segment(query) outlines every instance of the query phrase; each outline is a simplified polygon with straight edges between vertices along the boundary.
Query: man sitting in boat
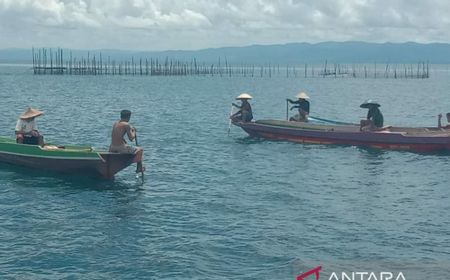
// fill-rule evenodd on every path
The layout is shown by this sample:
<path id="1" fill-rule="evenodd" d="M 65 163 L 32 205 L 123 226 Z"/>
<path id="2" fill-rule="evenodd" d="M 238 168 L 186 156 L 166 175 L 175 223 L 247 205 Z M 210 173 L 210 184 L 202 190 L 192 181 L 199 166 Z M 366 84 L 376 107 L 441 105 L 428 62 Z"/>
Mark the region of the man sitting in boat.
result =
<path id="1" fill-rule="evenodd" d="M 232 103 L 233 106 L 239 109 L 239 111 L 231 115 L 230 117 L 233 122 L 243 121 L 244 122 L 250 122 L 253 118 L 251 104 L 247 101 L 253 98 L 252 97 L 251 95 L 247 93 L 243 93 L 239 95 L 236 99 L 241 101 L 241 105 L 240 106 L 234 103 Z"/>
<path id="2" fill-rule="evenodd" d="M 43 136 L 39 132 L 36 123 L 35 118 L 44 114 L 44 112 L 38 110 L 30 107 L 21 115 L 18 120 L 15 128 L 16 140 L 17 143 L 23 144 L 38 145 L 43 146 L 44 144 Z"/>
<path id="3" fill-rule="evenodd" d="M 291 121 L 307 122 L 310 110 L 310 105 L 309 100 L 308 102 L 309 97 L 305 92 L 301 92 L 295 96 L 299 99 L 296 101 L 289 99 L 286 101 L 292 104 L 296 104 L 289 109 L 291 110 L 295 108 L 298 108 L 299 113 L 289 119 Z"/>
<path id="4" fill-rule="evenodd" d="M 446 116 L 448 124 L 446 126 L 442 126 L 441 122 L 442 116 L 442 114 L 439 114 L 438 117 L 438 128 L 445 129 L 450 129 L 450 112 L 446 114 Z"/>
<path id="5" fill-rule="evenodd" d="M 127 110 L 122 110 L 121 113 L 120 120 L 114 123 L 112 131 L 112 139 L 109 151 L 116 153 L 125 153 L 136 154 L 135 161 L 137 165 L 136 173 L 143 171 L 142 161 L 143 153 L 143 149 L 139 147 L 135 147 L 128 145 L 124 138 L 124 135 L 127 134 L 128 140 L 133 141 L 136 137 L 136 129 L 129 124 L 129 122 L 131 115 L 131 111 Z"/>
<path id="6" fill-rule="evenodd" d="M 383 129 L 383 123 L 384 121 L 383 116 L 379 108 L 381 105 L 376 102 L 377 101 L 368 100 L 359 106 L 362 108 L 370 109 L 368 110 L 367 119 L 365 120 L 361 120 L 360 123 L 360 130 L 363 131 L 370 131 L 379 130 Z"/>

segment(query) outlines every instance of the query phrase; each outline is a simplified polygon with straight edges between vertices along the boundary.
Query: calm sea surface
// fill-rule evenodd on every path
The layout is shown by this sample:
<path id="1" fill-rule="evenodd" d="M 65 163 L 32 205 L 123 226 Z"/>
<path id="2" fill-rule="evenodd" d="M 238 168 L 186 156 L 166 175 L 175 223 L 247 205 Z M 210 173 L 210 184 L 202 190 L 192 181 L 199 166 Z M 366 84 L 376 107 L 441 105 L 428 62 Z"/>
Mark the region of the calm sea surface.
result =
<path id="1" fill-rule="evenodd" d="M 13 136 L 17 117 L 31 104 L 47 113 L 38 119 L 38 126 L 47 141 L 64 144 L 87 144 L 100 148 L 109 146 L 111 125 L 125 108 L 133 111 L 131 122 L 137 127 L 141 146 L 145 147 L 146 182 L 142 186 L 134 175 L 134 166 L 124 169 L 113 182 L 45 174 L 27 169 L 0 165 L 0 279 L 293 279 L 302 272 L 322 264 L 324 276 L 333 271 L 403 271 L 407 279 L 449 279 L 450 269 L 450 155 L 369 150 L 354 147 L 309 145 L 252 139 L 235 126 L 227 137 L 229 105 L 240 92 L 251 92 L 255 119 L 285 118 L 285 100 L 303 89 L 310 95 L 312 115 L 356 123 L 367 112 L 358 106 L 366 99 L 371 98 L 381 102 L 386 124 L 408 126 L 436 126 L 438 113 L 450 112 L 450 73 L 447 66 L 432 66 L 430 79 L 274 78 L 232 77 L 46 76 L 33 76 L 30 67 L 4 66 L 0 67 L 0 135 Z"/>

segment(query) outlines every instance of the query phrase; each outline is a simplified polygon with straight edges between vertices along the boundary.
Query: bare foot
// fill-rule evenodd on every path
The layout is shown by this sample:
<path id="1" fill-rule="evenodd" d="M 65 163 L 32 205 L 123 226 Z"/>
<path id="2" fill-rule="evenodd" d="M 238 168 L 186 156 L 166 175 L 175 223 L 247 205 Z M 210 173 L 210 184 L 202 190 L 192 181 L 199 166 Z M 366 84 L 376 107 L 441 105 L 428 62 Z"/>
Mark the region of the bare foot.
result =
<path id="1" fill-rule="evenodd" d="M 146 170 L 145 166 L 142 165 L 142 163 L 139 163 L 137 164 L 136 173 L 141 173 L 145 171 Z"/>

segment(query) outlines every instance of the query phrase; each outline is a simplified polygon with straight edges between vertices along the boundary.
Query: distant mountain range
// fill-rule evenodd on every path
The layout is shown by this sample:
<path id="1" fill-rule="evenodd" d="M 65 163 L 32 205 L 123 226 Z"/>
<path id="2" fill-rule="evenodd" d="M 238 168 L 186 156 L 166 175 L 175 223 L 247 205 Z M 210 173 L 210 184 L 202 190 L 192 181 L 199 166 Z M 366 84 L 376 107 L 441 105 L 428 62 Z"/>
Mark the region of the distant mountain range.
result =
<path id="1" fill-rule="evenodd" d="M 254 45 L 242 47 L 233 47 L 213 48 L 197 50 L 144 51 L 113 50 L 109 49 L 95 50 L 70 50 L 73 57 L 80 58 L 94 55 L 98 58 L 100 52 L 103 58 L 120 61 L 143 58 L 163 60 L 167 57 L 173 60 L 190 61 L 195 58 L 197 62 L 216 64 L 220 61 L 223 65 L 226 61 L 235 65 L 240 63 L 249 64 L 285 64 L 324 63 L 327 59 L 328 63 L 410 63 L 425 62 L 441 64 L 450 63 L 450 44 L 444 43 L 438 43 L 422 44 L 410 42 L 404 43 L 378 43 L 356 42 L 323 42 L 314 44 L 306 43 L 294 43 L 274 45 Z M 0 53 L 0 63 L 32 63 L 31 49 L 2 49 Z M 69 50 L 64 49 L 64 59 L 69 58 Z"/>

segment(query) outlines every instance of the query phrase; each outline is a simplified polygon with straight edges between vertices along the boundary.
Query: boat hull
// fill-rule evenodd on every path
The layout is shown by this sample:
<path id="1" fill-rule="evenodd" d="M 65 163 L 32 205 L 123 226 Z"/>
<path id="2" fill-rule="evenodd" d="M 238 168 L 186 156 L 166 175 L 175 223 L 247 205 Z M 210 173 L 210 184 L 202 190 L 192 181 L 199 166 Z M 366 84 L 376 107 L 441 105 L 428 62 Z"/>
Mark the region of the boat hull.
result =
<path id="1" fill-rule="evenodd" d="M 32 145 L 17 144 L 11 141 L 5 141 L 5 139 L 0 139 L 0 155 L 0 162 L 18 166 L 66 174 L 95 177 L 111 180 L 114 179 L 114 175 L 121 170 L 127 167 L 136 161 L 135 154 L 126 154 L 110 153 L 106 151 L 95 151 L 89 148 L 81 147 L 47 149 Z"/>
<path id="2" fill-rule="evenodd" d="M 408 128 L 404 128 L 405 132 L 400 128 L 395 128 L 390 131 L 360 132 L 358 126 L 339 126 L 325 125 L 301 124 L 284 121 L 278 121 L 268 120 L 246 123 L 240 122 L 234 124 L 240 127 L 251 136 L 275 140 L 282 140 L 301 143 L 322 144 L 348 145 L 368 147 L 384 149 L 407 150 L 417 152 L 431 152 L 450 151 L 450 133 L 443 131 L 426 132 L 427 128 L 415 129 L 416 133 L 408 132 Z"/>

